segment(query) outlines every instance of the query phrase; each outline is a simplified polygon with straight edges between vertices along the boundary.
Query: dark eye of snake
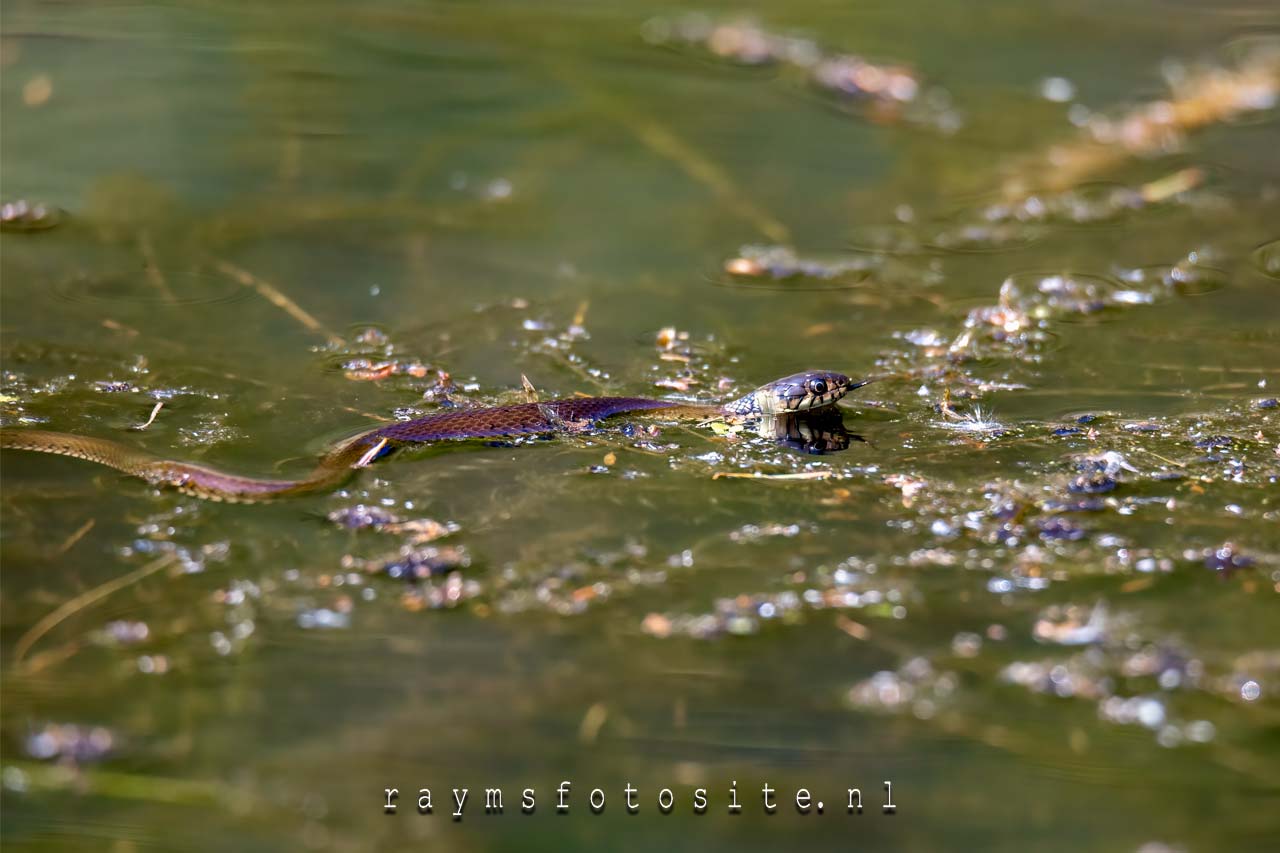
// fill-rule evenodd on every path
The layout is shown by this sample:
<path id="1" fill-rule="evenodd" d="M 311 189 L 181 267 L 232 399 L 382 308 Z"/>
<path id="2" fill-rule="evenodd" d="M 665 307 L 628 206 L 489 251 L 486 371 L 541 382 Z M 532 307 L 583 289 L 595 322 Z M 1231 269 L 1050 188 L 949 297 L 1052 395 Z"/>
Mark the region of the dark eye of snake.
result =
<path id="1" fill-rule="evenodd" d="M 813 380 L 810 384 L 810 391 L 815 395 L 824 395 L 827 391 L 827 384 L 822 380 Z"/>

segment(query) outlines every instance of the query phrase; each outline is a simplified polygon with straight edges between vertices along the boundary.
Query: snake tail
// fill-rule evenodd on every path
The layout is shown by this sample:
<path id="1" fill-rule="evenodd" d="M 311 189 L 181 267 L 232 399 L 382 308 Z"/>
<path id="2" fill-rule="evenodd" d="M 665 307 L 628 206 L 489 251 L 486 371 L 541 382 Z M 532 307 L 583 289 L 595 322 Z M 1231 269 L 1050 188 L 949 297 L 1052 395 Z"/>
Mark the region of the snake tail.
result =
<path id="1" fill-rule="evenodd" d="M 357 437 L 326 457 L 310 475 L 299 480 L 261 479 L 230 474 L 197 464 L 161 458 L 142 450 L 130 447 L 112 440 L 44 430 L 5 430 L 0 430 L 0 448 L 40 452 L 76 458 L 106 466 L 154 485 L 170 487 L 199 498 L 234 503 L 254 503 L 297 495 L 338 485 L 353 473 L 352 461 L 364 453 L 363 436 Z"/>

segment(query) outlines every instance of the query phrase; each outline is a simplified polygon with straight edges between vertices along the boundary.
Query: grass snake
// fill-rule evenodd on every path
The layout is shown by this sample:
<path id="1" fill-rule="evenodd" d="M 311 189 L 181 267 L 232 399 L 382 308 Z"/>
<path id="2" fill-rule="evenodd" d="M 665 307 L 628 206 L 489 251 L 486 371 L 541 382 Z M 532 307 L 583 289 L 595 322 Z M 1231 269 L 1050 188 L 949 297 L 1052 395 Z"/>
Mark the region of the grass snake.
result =
<path id="1" fill-rule="evenodd" d="M 854 382 L 846 376 L 830 371 L 810 370 L 770 382 L 740 398 L 721 405 L 693 405 L 678 401 L 633 397 L 578 397 L 500 406 L 453 410 L 381 426 L 341 442 L 323 456 L 310 474 L 299 479 L 262 479 L 237 475 L 198 464 L 163 458 L 112 440 L 51 431 L 0 429 L 0 448 L 42 452 L 82 459 L 104 465 L 159 486 L 171 487 L 189 495 L 215 501 L 251 503 L 284 498 L 339 486 L 354 472 L 402 446 L 449 440 L 500 438 L 577 431 L 617 415 L 650 411 L 669 418 L 773 418 L 815 411 L 832 406 L 849 392 L 873 380 Z"/>

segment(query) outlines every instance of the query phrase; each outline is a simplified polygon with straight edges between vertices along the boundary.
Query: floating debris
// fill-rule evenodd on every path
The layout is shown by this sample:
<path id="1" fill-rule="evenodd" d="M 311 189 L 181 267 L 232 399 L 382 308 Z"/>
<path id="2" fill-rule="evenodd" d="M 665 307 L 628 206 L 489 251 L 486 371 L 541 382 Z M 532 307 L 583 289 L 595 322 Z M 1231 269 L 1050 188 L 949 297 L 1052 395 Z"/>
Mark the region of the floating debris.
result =
<path id="1" fill-rule="evenodd" d="M 702 51 L 725 62 L 751 67 L 771 66 L 803 76 L 816 90 L 857 108 L 870 120 L 888 123 L 904 121 L 951 131 L 959 127 L 961 119 L 952 107 L 950 95 L 938 87 L 926 88 L 917 72 L 903 63 L 879 62 L 844 52 L 828 51 L 807 36 L 772 32 L 751 19 L 737 18 L 717 21 L 704 14 L 692 13 L 671 18 L 657 17 L 644 23 L 643 38 L 654 44 Z"/>
<path id="2" fill-rule="evenodd" d="M 1059 144 L 1016 168 L 1016 173 L 1005 182 L 1004 194 L 1011 199 L 1024 199 L 1036 192 L 1035 185 L 1052 192 L 1070 189 L 1124 163 L 1128 159 L 1178 151 L 1183 146 L 1186 135 L 1210 125 L 1230 121 L 1250 113 L 1272 109 L 1280 98 L 1280 46 L 1262 42 L 1232 67 L 1221 65 L 1192 68 L 1169 62 L 1163 68 L 1169 89 L 1169 96 L 1139 105 L 1116 116 L 1092 112 L 1082 119 L 1082 133 L 1075 141 Z"/>
<path id="3" fill-rule="evenodd" d="M 131 426 L 130 429 L 137 431 L 143 431 L 147 429 L 153 424 L 164 405 L 164 401 L 160 400 L 155 403 L 151 410 L 147 419 L 142 423 Z"/>
<path id="4" fill-rule="evenodd" d="M 25 200 L 18 200 L 0 205 L 0 230 L 10 232 L 35 232 L 49 230 L 61 224 L 66 216 L 59 208 L 39 203 L 32 203 Z"/>
<path id="5" fill-rule="evenodd" d="M 918 77 L 914 71 L 903 65 L 889 65 L 873 63 L 861 57 L 847 54 L 842 54 L 825 58 L 812 68 L 812 81 L 818 87 L 845 97 L 860 99 L 869 99 L 904 104 L 914 101 L 920 93 L 921 85 Z"/>
<path id="6" fill-rule="evenodd" d="M 700 47 L 719 58 L 743 65 L 762 65 L 802 58 L 807 49 L 798 42 L 793 46 L 785 39 L 765 31 L 756 23 L 747 19 L 735 19 L 717 23 L 708 16 L 696 13 L 690 13 L 673 19 L 659 18 L 651 19 L 644 24 L 644 36 L 650 43 Z M 817 52 L 817 46 L 809 43 L 807 50 Z"/>
<path id="7" fill-rule="evenodd" d="M 1122 427 L 1125 431 L 1133 433 L 1160 433 L 1165 429 L 1162 425 L 1158 423 L 1150 421 L 1143 421 L 1124 424 Z"/>
<path id="8" fill-rule="evenodd" d="M 1057 103 L 1065 103 L 1073 100 L 1076 93 L 1076 86 L 1067 78 L 1054 76 L 1042 79 L 1039 84 L 1039 93 L 1044 99 Z"/>
<path id="9" fill-rule="evenodd" d="M 960 632 L 953 637 L 951 645 L 952 653 L 958 657 L 965 658 L 973 658 L 978 656 L 981 651 L 983 643 L 983 637 L 979 634 L 971 632 Z"/>
<path id="10" fill-rule="evenodd" d="M 953 698 L 960 684 L 958 676 L 953 672 L 936 670 L 927 658 L 915 657 L 896 670 L 881 671 L 851 687 L 846 694 L 848 704 L 858 710 L 896 713 L 909 710 L 919 719 L 930 719 Z"/>
<path id="11" fill-rule="evenodd" d="M 1216 449 L 1231 448 L 1236 440 L 1229 436 L 1223 435 L 1210 435 L 1193 441 L 1193 445 L 1198 448 L 1211 450 Z"/>
<path id="12" fill-rule="evenodd" d="M 1075 606 L 1064 608 L 1052 607 L 1038 618 L 1032 632 L 1037 641 L 1062 645 L 1087 645 L 1095 643 L 1102 639 L 1109 628 L 1108 613 L 1104 604 L 1100 603 L 1087 611 Z"/>
<path id="13" fill-rule="evenodd" d="M 962 432 L 982 434 L 993 436 L 998 436 L 1003 434 L 1006 428 L 1003 424 L 993 418 L 991 411 L 976 405 L 968 412 L 958 413 L 948 406 L 939 409 L 948 419 L 935 423 L 935 426 Z"/>
<path id="14" fill-rule="evenodd" d="M 982 222 L 1000 224 L 1045 225 L 1060 224 L 1083 225 L 1110 222 L 1128 214 L 1154 206 L 1188 201 L 1192 192 L 1204 184 L 1207 176 L 1202 168 L 1189 167 L 1144 184 L 1136 186 L 1096 183 L 1068 189 L 1031 191 L 1014 199 L 1002 199 L 961 215 Z M 1033 231 L 1027 237 L 1039 234 Z"/>
<path id="15" fill-rule="evenodd" d="M 1138 696 L 1128 697 L 1110 696 L 1099 705 L 1100 716 L 1107 721 L 1123 725 L 1137 724 L 1149 729 L 1158 730 L 1163 726 L 1167 718 L 1166 704 L 1158 697 L 1150 696 Z"/>
<path id="16" fill-rule="evenodd" d="M 759 471 L 749 472 L 729 472 L 717 471 L 712 475 L 712 480 L 725 478 L 738 479 L 773 480 L 818 480 L 827 479 L 833 476 L 833 472 L 826 470 L 777 473 L 771 473 Z"/>
<path id="17" fill-rule="evenodd" d="M 747 524 L 729 533 L 730 541 L 741 543 L 754 542 L 762 539 L 778 537 L 785 538 L 793 538 L 804 532 L 811 533 L 816 532 L 817 526 L 812 523 L 779 524 L 775 523 L 763 525 Z"/>
<path id="18" fill-rule="evenodd" d="M 354 331 L 349 341 L 337 338 L 329 348 L 339 353 L 337 366 L 345 378 L 352 381 L 382 381 L 393 377 L 404 376 L 414 379 L 424 379 L 435 370 L 416 358 L 398 356 L 396 347 L 387 333 L 376 327 L 364 327 Z M 437 374 L 447 379 L 447 374 L 437 370 Z"/>
<path id="19" fill-rule="evenodd" d="M 384 533 L 405 536 L 409 545 L 422 545 L 460 531 L 460 526 L 454 522 L 438 522 L 430 518 L 405 519 L 381 507 L 358 504 L 353 506 L 339 508 L 328 513 L 327 518 L 338 526 L 353 530 L 370 529 Z M 344 568 L 355 567 L 344 563 Z"/>
<path id="20" fill-rule="evenodd" d="M 440 582 L 427 581 L 409 588 L 401 596 L 400 603 L 403 608 L 409 611 L 451 609 L 479 597 L 483 590 L 477 581 L 463 578 L 460 574 L 451 574 Z"/>
<path id="21" fill-rule="evenodd" d="M 1062 517 L 1051 516 L 1046 518 L 1037 520 L 1036 524 L 1040 538 L 1047 540 L 1055 540 L 1076 541 L 1084 538 L 1088 535 L 1085 529 Z"/>
<path id="22" fill-rule="evenodd" d="M 1228 542 L 1216 548 L 1205 549 L 1203 562 L 1205 567 L 1228 577 L 1236 571 L 1254 566 L 1255 558 L 1241 552 L 1233 543 Z"/>
<path id="23" fill-rule="evenodd" d="M 348 555 L 342 559 L 343 570 L 361 571 L 369 574 L 384 574 L 393 579 L 415 581 L 448 574 L 468 567 L 471 562 L 469 553 L 463 547 L 422 547 L 420 543 L 412 539 L 393 555 L 370 559 L 366 559 Z"/>
<path id="24" fill-rule="evenodd" d="M 1067 487 L 1070 492 L 1078 494 L 1099 494 L 1109 492 L 1116 488 L 1117 482 L 1114 478 L 1101 472 L 1092 472 L 1081 474 L 1071 479 Z"/>
<path id="25" fill-rule="evenodd" d="M 1193 252 L 1171 265 L 1118 270 L 1118 275 L 1128 288 L 1112 295 L 1112 304 L 1149 304 L 1166 295 L 1200 295 L 1223 287 L 1226 277 L 1222 271 L 1206 265 L 1205 260 L 1198 252 Z"/>
<path id="26" fill-rule="evenodd" d="M 416 378 L 426 377 L 431 370 L 428 366 L 416 361 L 375 361 L 363 358 L 344 361 L 341 367 L 346 378 L 353 381 L 379 381 L 401 374 Z"/>
<path id="27" fill-rule="evenodd" d="M 873 584 L 869 576 L 875 570 L 852 557 L 833 571 L 820 570 L 811 578 L 801 574 L 788 579 L 797 587 L 773 593 L 744 594 L 716 599 L 710 612 L 693 614 L 648 614 L 640 626 L 645 632 L 658 637 L 678 635 L 707 640 L 726 635 L 747 635 L 756 633 L 768 623 L 794 624 L 803 621 L 805 613 L 814 611 L 859 609 L 871 617 L 901 619 L 906 617 L 907 589 L 896 585 L 882 588 Z M 862 633 L 868 632 L 867 626 L 858 626 Z"/>
<path id="28" fill-rule="evenodd" d="M 675 349 L 680 344 L 687 344 L 690 336 L 688 332 L 678 330 L 673 326 L 669 326 L 659 330 L 655 342 L 658 348 L 665 352 L 669 352 Z"/>
<path id="29" fill-rule="evenodd" d="M 95 641 L 102 645 L 109 646 L 129 646 L 139 644 L 147 641 L 151 635 L 149 626 L 145 621 L 127 620 L 115 620 L 108 623 L 98 632 L 94 636 Z"/>
<path id="30" fill-rule="evenodd" d="M 186 447 L 203 447 L 242 441 L 247 437 L 241 429 L 226 425 L 225 420 L 229 415 L 225 412 L 208 412 L 195 415 L 190 426 L 181 426 L 177 432 L 177 443 Z"/>
<path id="31" fill-rule="evenodd" d="M 317 629 L 324 630 L 345 629 L 350 626 L 350 611 L 346 612 L 327 608 L 310 608 L 302 610 L 298 615 L 297 624 L 304 629 Z"/>
<path id="32" fill-rule="evenodd" d="M 27 754 L 35 759 L 45 761 L 59 761 L 75 765 L 99 761 L 109 756 L 117 747 L 116 738 L 109 728 L 101 726 L 86 726 L 74 724 L 47 724 L 27 737 L 24 744 Z"/>
<path id="33" fill-rule="evenodd" d="M 885 477 L 883 482 L 901 491 L 903 508 L 911 508 L 917 495 L 929 485 L 927 480 L 905 474 L 893 474 Z"/>
<path id="34" fill-rule="evenodd" d="M 1114 477 L 1123 471 L 1131 473 L 1140 473 L 1139 469 L 1131 464 L 1121 453 L 1111 450 L 1095 453 L 1082 456 L 1077 459 L 1077 469 L 1083 472 L 1089 472 L 1100 473 L 1110 477 Z"/>
<path id="35" fill-rule="evenodd" d="M 798 279 L 811 279 L 822 282 L 836 282 L 841 279 L 846 285 L 855 284 L 865 279 L 868 273 L 882 265 L 875 255 L 862 255 L 847 259 L 825 261 L 802 258 L 789 247 L 773 245 L 748 245 L 742 247 L 737 255 L 724 263 L 723 270 L 737 282 L 744 283 L 761 279 L 776 282 Z"/>
<path id="36" fill-rule="evenodd" d="M 402 520 L 399 516 L 381 507 L 362 504 L 331 510 L 326 516 L 328 520 L 341 527 L 352 529 L 374 528 L 378 529 L 390 524 L 398 523 Z"/>

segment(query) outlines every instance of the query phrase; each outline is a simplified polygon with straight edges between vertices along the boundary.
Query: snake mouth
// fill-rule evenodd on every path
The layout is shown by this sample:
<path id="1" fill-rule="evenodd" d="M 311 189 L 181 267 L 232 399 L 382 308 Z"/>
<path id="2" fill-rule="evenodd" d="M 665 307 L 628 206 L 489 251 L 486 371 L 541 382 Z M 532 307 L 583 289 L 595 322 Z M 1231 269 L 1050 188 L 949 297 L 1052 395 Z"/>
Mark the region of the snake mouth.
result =
<path id="1" fill-rule="evenodd" d="M 820 394 L 807 393 L 802 396 L 784 398 L 784 411 L 797 413 L 811 411 L 832 405 L 844 396 L 844 390 L 838 390 Z"/>

